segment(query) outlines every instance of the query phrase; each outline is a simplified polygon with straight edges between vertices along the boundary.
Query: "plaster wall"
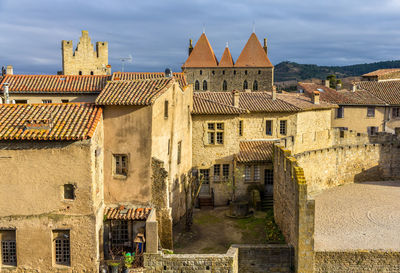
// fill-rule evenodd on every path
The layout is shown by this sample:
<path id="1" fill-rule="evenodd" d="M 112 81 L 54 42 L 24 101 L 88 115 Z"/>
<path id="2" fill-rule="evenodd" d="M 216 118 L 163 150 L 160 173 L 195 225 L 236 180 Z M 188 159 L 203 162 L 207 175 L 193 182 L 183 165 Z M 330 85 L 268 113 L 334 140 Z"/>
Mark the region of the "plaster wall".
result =
<path id="1" fill-rule="evenodd" d="M 51 100 L 53 104 L 54 103 L 62 103 L 62 100 L 68 100 L 68 102 L 87 102 L 94 103 L 99 93 L 85 95 L 67 94 L 69 93 L 63 94 L 39 94 L 41 93 L 33 94 L 17 94 L 13 93 L 15 94 L 10 94 L 10 101 L 15 100 L 27 100 L 27 103 L 43 103 L 43 100 Z"/>
<path id="2" fill-rule="evenodd" d="M 361 133 L 368 133 L 367 128 L 373 126 L 379 128 L 379 131 L 385 131 L 384 125 L 385 117 L 385 107 L 376 107 L 375 112 L 375 117 L 367 117 L 367 106 L 343 106 L 344 113 L 343 118 L 336 118 L 336 109 L 332 109 L 332 127 L 345 127 L 349 129 L 347 130 L 352 130 Z"/>

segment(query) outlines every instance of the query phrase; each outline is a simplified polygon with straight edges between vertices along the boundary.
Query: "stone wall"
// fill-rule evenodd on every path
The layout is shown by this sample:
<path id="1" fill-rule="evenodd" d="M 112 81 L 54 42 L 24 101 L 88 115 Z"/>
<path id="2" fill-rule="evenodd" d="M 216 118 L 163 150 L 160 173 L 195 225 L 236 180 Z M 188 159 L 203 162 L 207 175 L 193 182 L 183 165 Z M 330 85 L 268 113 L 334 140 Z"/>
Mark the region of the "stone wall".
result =
<path id="1" fill-rule="evenodd" d="M 146 273 L 158 273 L 162 272 L 169 273 L 173 273 L 177 272 L 182 273 L 190 273 L 194 272 L 203 273 L 209 273 L 213 272 L 224 273 L 238 273 L 238 249 L 231 247 L 226 254 L 160 254 L 162 253 L 154 254 L 144 254 L 144 265 Z"/>
<path id="2" fill-rule="evenodd" d="M 282 232 L 288 244 L 294 247 L 294 257 L 295 267 L 297 272 L 313 272 L 313 245 L 315 205 L 314 200 L 308 200 L 307 195 L 307 184 L 304 176 L 304 172 L 302 168 L 298 166 L 296 158 L 292 157 L 289 150 L 285 150 L 280 146 L 274 146 L 274 214 L 275 220 Z"/>
<path id="3" fill-rule="evenodd" d="M 287 245 L 276 244 L 272 244 L 268 245 L 231 245 L 235 248 L 238 248 L 239 252 L 238 258 L 239 270 L 240 273 L 252 273 L 275 272 L 292 272 L 294 266 L 293 253 L 293 249 Z"/>
<path id="4" fill-rule="evenodd" d="M 359 251 L 331 252 L 315 252 L 315 272 L 319 273 L 331 272 L 329 273 L 342 272 L 400 272 L 400 252 L 373 251 L 361 250 Z"/>

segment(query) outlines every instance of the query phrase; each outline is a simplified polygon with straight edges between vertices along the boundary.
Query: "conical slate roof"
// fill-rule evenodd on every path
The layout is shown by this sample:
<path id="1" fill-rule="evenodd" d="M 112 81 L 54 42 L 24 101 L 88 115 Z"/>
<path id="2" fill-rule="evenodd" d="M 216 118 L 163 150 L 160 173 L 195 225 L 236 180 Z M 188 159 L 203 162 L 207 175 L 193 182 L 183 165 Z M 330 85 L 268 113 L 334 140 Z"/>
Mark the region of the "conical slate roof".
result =
<path id="1" fill-rule="evenodd" d="M 210 44 L 204 32 L 200 37 L 188 58 L 184 64 L 183 64 L 182 68 L 189 67 L 217 67 L 218 65 L 218 61 Z"/>
<path id="2" fill-rule="evenodd" d="M 233 59 L 228 46 L 226 46 L 226 47 L 221 58 L 219 65 L 219 67 L 233 67 L 234 65 Z"/>
<path id="3" fill-rule="evenodd" d="M 273 67 L 267 55 L 257 37 L 255 33 L 252 33 L 236 62 L 235 67 Z"/>

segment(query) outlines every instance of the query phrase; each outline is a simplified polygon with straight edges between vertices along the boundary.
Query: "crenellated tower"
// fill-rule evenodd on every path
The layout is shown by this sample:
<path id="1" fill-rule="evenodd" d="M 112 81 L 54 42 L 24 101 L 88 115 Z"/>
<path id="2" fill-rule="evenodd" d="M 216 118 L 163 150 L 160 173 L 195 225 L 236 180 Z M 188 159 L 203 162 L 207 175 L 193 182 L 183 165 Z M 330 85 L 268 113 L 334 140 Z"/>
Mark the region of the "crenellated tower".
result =
<path id="1" fill-rule="evenodd" d="M 73 44 L 71 40 L 67 41 L 62 39 L 62 59 L 63 75 L 111 75 L 111 67 L 108 63 L 108 42 L 96 42 L 96 49 L 95 51 L 90 38 L 87 31 L 83 30 L 77 46 L 75 50 L 73 50 Z"/>

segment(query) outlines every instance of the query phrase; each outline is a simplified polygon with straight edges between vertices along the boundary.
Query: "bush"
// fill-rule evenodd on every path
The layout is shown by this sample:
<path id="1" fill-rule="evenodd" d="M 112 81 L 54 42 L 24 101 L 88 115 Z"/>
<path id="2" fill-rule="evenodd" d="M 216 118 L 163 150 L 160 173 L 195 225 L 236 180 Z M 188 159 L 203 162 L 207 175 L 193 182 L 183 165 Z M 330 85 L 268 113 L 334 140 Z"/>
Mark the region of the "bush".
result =
<path id="1" fill-rule="evenodd" d="M 285 240 L 279 228 L 275 222 L 274 217 L 273 211 L 274 210 L 270 209 L 267 211 L 266 220 L 266 237 L 267 242 L 272 243 L 285 243 Z"/>

